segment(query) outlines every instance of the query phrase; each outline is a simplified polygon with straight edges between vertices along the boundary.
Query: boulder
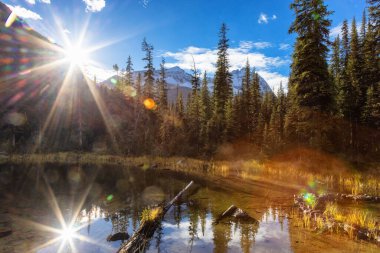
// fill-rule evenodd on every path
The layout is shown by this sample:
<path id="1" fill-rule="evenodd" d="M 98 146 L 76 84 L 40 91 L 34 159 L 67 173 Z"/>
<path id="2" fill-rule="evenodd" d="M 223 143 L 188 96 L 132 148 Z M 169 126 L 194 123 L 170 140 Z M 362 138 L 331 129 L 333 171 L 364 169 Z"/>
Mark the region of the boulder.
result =
<path id="1" fill-rule="evenodd" d="M 129 239 L 129 237 L 130 237 L 128 233 L 124 232 L 119 232 L 112 235 L 110 235 L 107 237 L 107 241 L 117 241 L 121 240 L 123 241 Z"/>

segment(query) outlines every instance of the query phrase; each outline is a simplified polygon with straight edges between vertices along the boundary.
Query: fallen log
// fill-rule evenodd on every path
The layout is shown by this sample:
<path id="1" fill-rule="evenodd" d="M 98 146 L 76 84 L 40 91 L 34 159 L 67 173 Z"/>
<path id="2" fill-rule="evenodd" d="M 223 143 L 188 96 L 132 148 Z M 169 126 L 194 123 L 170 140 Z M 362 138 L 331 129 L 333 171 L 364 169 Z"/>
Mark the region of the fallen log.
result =
<path id="1" fill-rule="evenodd" d="M 162 208 L 155 208 L 156 212 L 154 216 L 149 219 L 142 219 L 140 226 L 130 239 L 124 244 L 121 247 L 116 253 L 131 253 L 144 252 L 146 246 L 150 239 L 153 235 L 161 220 L 174 203 L 177 202 L 184 192 L 188 190 L 192 186 L 193 182 L 192 180 L 186 187 L 182 190 L 167 204 Z"/>

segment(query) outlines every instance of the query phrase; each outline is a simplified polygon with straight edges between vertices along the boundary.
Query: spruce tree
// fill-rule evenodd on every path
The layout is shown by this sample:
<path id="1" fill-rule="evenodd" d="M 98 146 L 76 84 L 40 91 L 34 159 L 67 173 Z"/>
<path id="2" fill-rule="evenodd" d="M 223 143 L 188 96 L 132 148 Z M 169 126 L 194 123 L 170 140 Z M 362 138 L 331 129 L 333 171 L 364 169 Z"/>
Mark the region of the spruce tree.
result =
<path id="1" fill-rule="evenodd" d="M 250 139 L 259 139 L 260 129 L 259 123 L 260 117 L 262 98 L 261 99 L 260 81 L 259 74 L 254 71 L 253 70 L 250 88 L 251 100 L 248 106 L 250 107 L 249 119 L 250 121 Z"/>
<path id="2" fill-rule="evenodd" d="M 160 108 L 164 110 L 167 109 L 168 105 L 167 91 L 166 74 L 165 63 L 165 59 L 163 58 L 161 63 L 160 66 L 160 76 L 158 82 L 158 101 Z"/>
<path id="3" fill-rule="evenodd" d="M 216 71 L 214 80 L 213 103 L 213 115 L 211 123 L 211 127 L 212 135 L 211 133 L 212 141 L 216 145 L 224 140 L 223 134 L 226 126 L 226 112 L 227 104 L 232 97 L 232 84 L 231 75 L 229 71 L 228 49 L 229 47 L 227 35 L 227 26 L 223 23 L 220 30 L 219 34 L 218 53 L 218 59 L 216 65 Z"/>
<path id="4" fill-rule="evenodd" d="M 252 119 L 253 121 L 252 115 L 253 111 L 252 104 L 252 100 L 251 77 L 251 72 L 250 65 L 248 59 L 247 60 L 246 65 L 244 69 L 244 75 L 242 81 L 242 89 L 241 93 L 240 110 L 241 110 L 239 123 L 241 132 L 240 135 L 245 136 L 243 135 L 249 136 L 252 132 L 253 131 L 252 124 Z"/>
<path id="5" fill-rule="evenodd" d="M 198 153 L 200 149 L 201 143 L 201 106 L 200 85 L 200 81 L 198 71 L 196 67 L 195 62 L 192 71 L 192 79 L 191 77 L 192 89 L 191 96 L 189 97 L 188 104 L 187 121 L 189 141 L 195 149 L 192 152 Z"/>
<path id="6" fill-rule="evenodd" d="M 143 60 L 146 64 L 144 68 L 145 68 L 144 77 L 144 94 L 145 98 L 149 98 L 153 99 L 155 98 L 154 89 L 154 76 L 153 55 L 153 46 L 146 41 L 146 38 L 144 38 L 142 44 L 142 50 L 145 54 Z"/>
<path id="7" fill-rule="evenodd" d="M 335 100 L 336 98 L 335 104 L 339 107 L 341 104 L 340 98 L 338 95 L 341 88 L 341 84 L 340 81 L 342 69 L 341 67 L 341 63 L 340 52 L 341 54 L 340 46 L 341 46 L 339 34 L 335 39 L 332 46 L 333 46 L 332 51 L 330 67 L 330 73 L 332 77 L 332 79 L 334 83 L 334 88 Z"/>
<path id="8" fill-rule="evenodd" d="M 212 114 L 211 108 L 211 104 L 208 86 L 207 74 L 205 70 L 203 77 L 201 91 L 201 110 L 200 114 L 201 122 L 201 139 L 203 146 L 206 146 L 208 142 L 208 123 L 211 117 L 211 112 Z"/>
<path id="9" fill-rule="evenodd" d="M 133 65 L 132 60 L 130 55 L 128 58 L 126 67 L 125 72 L 126 72 L 125 75 L 125 82 L 127 86 L 132 86 L 133 84 Z"/>
<path id="10" fill-rule="evenodd" d="M 290 33 L 297 33 L 297 37 L 296 41 L 295 50 L 293 54 L 293 61 L 291 67 L 292 74 L 290 82 L 290 86 L 294 87 L 297 97 L 298 105 L 326 112 L 331 110 L 333 99 L 333 88 L 330 81 L 326 58 L 327 58 L 329 39 L 329 26 L 332 24 L 328 17 L 332 12 L 328 11 L 322 0 L 295 0 L 291 5 L 291 9 L 295 10 L 296 18 L 289 30 Z"/>
<path id="11" fill-rule="evenodd" d="M 288 120 L 294 120 L 296 116 L 296 122 L 288 122 L 287 126 L 294 126 L 297 140 L 305 142 L 314 146 L 320 146 L 322 138 L 322 134 L 318 125 L 317 116 L 321 114 L 329 115 L 332 111 L 334 107 L 334 88 L 329 74 L 327 60 L 329 40 L 329 26 L 332 24 L 328 17 L 332 12 L 328 11 L 326 6 L 322 0 L 294 0 L 290 8 L 294 10 L 296 17 L 289 30 L 290 33 L 296 33 L 297 35 L 294 52 L 292 56 L 291 73 L 289 81 L 289 91 L 292 95 L 291 96 L 292 109 L 288 112 L 296 115 L 288 117 Z M 305 134 L 300 135 L 301 131 Z"/>
<path id="12" fill-rule="evenodd" d="M 184 117 L 184 110 L 183 95 L 181 91 L 180 90 L 177 94 L 176 104 L 175 109 L 177 114 L 180 119 L 183 119 Z"/>

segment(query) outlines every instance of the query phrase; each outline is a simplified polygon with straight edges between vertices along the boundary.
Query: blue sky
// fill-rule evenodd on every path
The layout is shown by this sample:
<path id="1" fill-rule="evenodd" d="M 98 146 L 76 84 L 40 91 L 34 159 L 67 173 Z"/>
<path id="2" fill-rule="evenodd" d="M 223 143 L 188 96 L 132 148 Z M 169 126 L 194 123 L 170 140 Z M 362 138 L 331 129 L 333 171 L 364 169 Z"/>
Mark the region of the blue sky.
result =
<path id="1" fill-rule="evenodd" d="M 287 79 L 293 44 L 296 36 L 288 34 L 288 29 L 294 17 L 289 7 L 292 0 L 137 0 L 0 0 L 13 7 L 18 6 L 19 11 L 33 28 L 60 44 L 63 44 L 62 33 L 69 37 L 74 43 L 87 25 L 86 34 L 82 47 L 87 48 L 97 45 L 108 45 L 92 53 L 91 58 L 98 64 L 90 70 L 102 79 L 111 74 L 112 65 L 115 63 L 124 68 L 127 57 L 131 54 L 136 71 L 143 68 L 141 42 L 144 37 L 155 46 L 155 64 L 157 67 L 163 55 L 167 62 L 167 67 L 178 66 L 187 69 L 191 66 L 193 56 L 199 68 L 212 73 L 214 69 L 213 65 L 216 55 L 217 36 L 221 23 L 225 22 L 229 28 L 231 64 L 232 69 L 241 68 L 248 57 L 251 63 L 268 82 L 272 87 L 277 87 L 280 81 L 287 83 Z M 362 13 L 366 5 L 364 0 L 325 0 L 330 10 L 336 11 L 331 17 L 333 23 L 332 27 L 335 34 L 337 29 L 344 19 L 350 20 L 355 16 L 360 22 Z"/>

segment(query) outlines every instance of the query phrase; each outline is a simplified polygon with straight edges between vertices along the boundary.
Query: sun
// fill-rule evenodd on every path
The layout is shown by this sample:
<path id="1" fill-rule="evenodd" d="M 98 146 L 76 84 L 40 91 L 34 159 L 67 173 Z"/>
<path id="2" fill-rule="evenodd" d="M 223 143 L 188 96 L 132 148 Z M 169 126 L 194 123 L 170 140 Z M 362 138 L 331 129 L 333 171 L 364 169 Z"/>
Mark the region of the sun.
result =
<path id="1" fill-rule="evenodd" d="M 83 66 L 87 61 L 88 63 L 88 52 L 85 50 L 80 46 L 76 45 L 77 46 L 71 46 L 65 49 L 65 58 L 71 65 L 78 66 Z"/>

